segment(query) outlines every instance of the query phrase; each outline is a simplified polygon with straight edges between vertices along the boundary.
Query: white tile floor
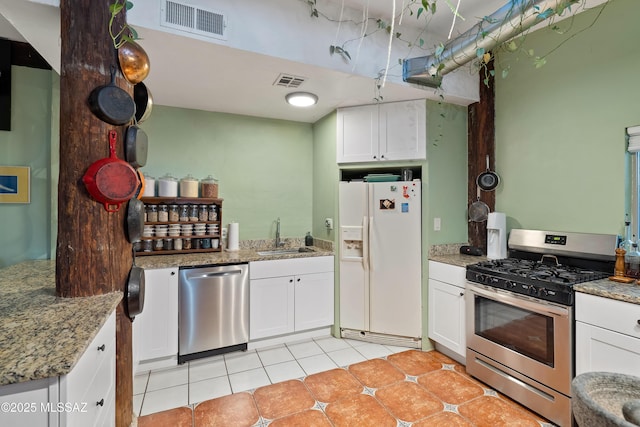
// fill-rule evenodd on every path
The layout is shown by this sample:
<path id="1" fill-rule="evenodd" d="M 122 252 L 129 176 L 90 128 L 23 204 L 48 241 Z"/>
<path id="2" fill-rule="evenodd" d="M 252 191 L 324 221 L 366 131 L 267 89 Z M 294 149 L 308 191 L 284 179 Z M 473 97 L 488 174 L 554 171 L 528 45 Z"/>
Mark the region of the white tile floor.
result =
<path id="1" fill-rule="evenodd" d="M 316 373 L 407 350 L 408 348 L 382 345 L 350 340 L 339 339 L 329 336 L 260 349 L 230 353 L 189 362 L 173 368 L 153 371 L 134 377 L 134 411 L 141 416 L 173 408 L 197 403 L 222 396 Z"/>

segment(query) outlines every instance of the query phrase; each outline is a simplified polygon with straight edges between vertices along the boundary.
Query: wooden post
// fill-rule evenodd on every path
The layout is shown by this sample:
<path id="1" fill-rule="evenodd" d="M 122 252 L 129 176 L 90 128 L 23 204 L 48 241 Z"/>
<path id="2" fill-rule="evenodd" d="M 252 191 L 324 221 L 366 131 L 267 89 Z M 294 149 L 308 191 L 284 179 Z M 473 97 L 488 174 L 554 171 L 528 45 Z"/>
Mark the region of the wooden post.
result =
<path id="1" fill-rule="evenodd" d="M 56 253 L 56 294 L 61 297 L 83 297 L 124 290 L 132 262 L 132 248 L 125 235 L 126 204 L 116 213 L 108 213 L 103 206 L 91 199 L 82 181 L 82 177 L 89 166 L 95 161 L 108 156 L 108 130 L 115 129 L 118 134 L 118 157 L 123 158 L 122 138 L 124 127 L 115 127 L 101 121 L 89 110 L 87 100 L 93 88 L 110 83 L 110 67 L 118 66 L 117 54 L 108 31 L 110 15 L 109 6 L 114 0 L 60 0 L 61 24 L 60 132 L 60 168 L 58 194 L 58 235 Z M 116 356 L 116 425 L 120 427 L 130 426 L 132 416 L 132 361 L 131 324 L 121 304 L 117 309 Z M 131 94 L 133 88 L 118 74 L 117 84 Z M 122 25 L 126 18 L 124 12 L 117 16 L 118 25 Z"/>
<path id="2" fill-rule="evenodd" d="M 494 156 L 495 150 L 495 98 L 494 87 L 495 81 L 493 76 L 489 75 L 488 85 L 484 84 L 485 70 L 480 71 L 479 85 L 480 101 L 468 106 L 468 206 L 477 200 L 477 192 L 476 179 L 478 175 L 486 170 L 486 156 L 490 155 L 490 168 L 494 170 L 495 160 Z M 482 248 L 486 254 L 487 242 L 486 221 L 484 222 L 468 222 L 468 235 L 470 245 Z M 495 190 L 488 192 L 480 190 L 481 200 L 489 206 L 491 212 L 495 211 Z M 493 59 L 487 65 L 487 71 L 495 69 Z"/>

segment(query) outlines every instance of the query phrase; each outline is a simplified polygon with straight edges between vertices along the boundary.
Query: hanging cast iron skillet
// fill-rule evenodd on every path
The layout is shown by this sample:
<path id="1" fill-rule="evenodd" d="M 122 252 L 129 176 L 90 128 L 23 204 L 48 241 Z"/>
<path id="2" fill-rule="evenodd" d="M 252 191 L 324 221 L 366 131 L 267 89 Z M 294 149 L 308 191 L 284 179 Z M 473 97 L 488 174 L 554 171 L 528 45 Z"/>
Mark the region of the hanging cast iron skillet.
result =
<path id="1" fill-rule="evenodd" d="M 146 133 L 136 125 L 132 125 L 127 128 L 125 135 L 125 157 L 127 161 L 133 168 L 137 169 L 146 165 L 148 149 L 148 139 Z"/>
<path id="2" fill-rule="evenodd" d="M 91 93 L 88 99 L 90 109 L 96 117 L 107 123 L 118 126 L 123 125 L 131 121 L 135 113 L 135 105 L 133 100 L 127 92 L 116 85 L 115 80 L 115 74 L 116 70 L 114 66 L 111 67 L 111 80 L 109 84 L 97 87 Z"/>
<path id="3" fill-rule="evenodd" d="M 477 200 L 470 205 L 468 210 L 469 218 L 469 222 L 483 222 L 487 220 L 490 209 L 487 204 L 480 200 L 480 187 L 477 187 Z"/>
<path id="4" fill-rule="evenodd" d="M 476 180 L 477 186 L 481 189 L 485 191 L 493 191 L 499 184 L 500 180 L 498 175 L 494 172 L 490 171 L 489 164 L 489 154 L 486 157 L 486 162 L 487 170 L 479 175 Z"/>
<path id="5" fill-rule="evenodd" d="M 131 199 L 136 193 L 140 184 L 137 173 L 128 163 L 123 160 L 118 159 L 115 151 L 116 147 L 116 130 L 109 130 L 109 141 L 110 157 L 101 159 L 90 165 L 83 177 L 83 181 L 90 195 L 97 201 L 103 204 L 105 208 L 108 212 L 115 212 L 119 210 L 121 204 Z"/>
<path id="6" fill-rule="evenodd" d="M 147 119 L 151 113 L 153 102 L 151 93 L 144 83 L 141 82 L 134 85 L 134 96 L 133 94 L 135 105 L 135 118 L 137 123 L 141 123 Z"/>
<path id="7" fill-rule="evenodd" d="M 140 200 L 136 198 L 133 198 L 129 200 L 127 208 L 127 231 L 128 241 L 131 243 L 139 242 L 142 236 L 144 225 L 144 203 Z"/>
<path id="8" fill-rule="evenodd" d="M 145 284 L 144 269 L 135 265 L 135 258 L 134 260 L 134 264 L 131 269 L 129 275 L 125 291 L 125 307 L 128 317 L 132 320 L 143 311 L 145 295 Z"/>

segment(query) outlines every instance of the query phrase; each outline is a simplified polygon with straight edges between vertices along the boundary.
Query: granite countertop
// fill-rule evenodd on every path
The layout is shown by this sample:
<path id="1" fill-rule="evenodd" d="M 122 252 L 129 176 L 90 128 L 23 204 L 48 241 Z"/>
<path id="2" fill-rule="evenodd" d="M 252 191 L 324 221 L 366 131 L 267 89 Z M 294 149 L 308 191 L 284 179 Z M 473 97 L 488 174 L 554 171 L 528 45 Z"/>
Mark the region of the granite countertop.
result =
<path id="1" fill-rule="evenodd" d="M 0 269 L 0 385 L 4 385 L 64 375 L 69 373 L 103 325 L 122 299 L 122 292 L 116 292 L 99 296 L 70 298 L 58 298 L 55 294 L 55 260 L 40 260 L 28 261 Z"/>
<path id="2" fill-rule="evenodd" d="M 457 266 L 464 267 L 468 265 L 478 263 L 487 260 L 486 256 L 476 256 L 460 254 L 456 254 L 429 255 L 429 260 L 432 261 L 440 262 Z"/>
<path id="3" fill-rule="evenodd" d="M 274 250 L 273 246 L 250 246 L 244 245 L 237 251 L 228 251 L 201 253 L 194 253 L 163 255 L 158 255 L 136 256 L 136 265 L 140 267 L 150 269 L 167 268 L 183 266 L 193 266 L 223 264 L 243 263 L 257 261 L 284 259 L 300 258 L 324 256 L 330 256 L 334 255 L 333 249 L 321 246 L 310 246 L 311 252 L 301 252 L 277 255 L 260 255 L 257 251 L 270 250 Z M 296 245 L 287 244 L 283 249 L 301 247 Z"/>
<path id="4" fill-rule="evenodd" d="M 573 287 L 575 291 L 627 302 L 636 304 L 640 304 L 640 286 L 636 284 L 624 284 L 605 279 L 578 284 Z"/>

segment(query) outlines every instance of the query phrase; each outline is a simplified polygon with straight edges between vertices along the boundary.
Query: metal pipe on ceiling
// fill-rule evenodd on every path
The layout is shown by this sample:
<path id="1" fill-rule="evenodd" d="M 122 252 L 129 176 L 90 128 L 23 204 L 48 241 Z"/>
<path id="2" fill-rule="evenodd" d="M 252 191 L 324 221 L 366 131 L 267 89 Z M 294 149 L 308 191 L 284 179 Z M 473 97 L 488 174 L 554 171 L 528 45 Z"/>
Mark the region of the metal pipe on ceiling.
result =
<path id="1" fill-rule="evenodd" d="M 562 14 L 566 8 L 582 0 L 512 0 L 490 15 L 485 17 L 467 31 L 446 43 L 440 55 L 432 54 L 427 56 L 412 58 L 403 61 L 403 81 L 433 87 L 440 86 L 442 76 L 477 58 L 478 48 L 486 52 L 543 21 L 553 16 Z"/>

